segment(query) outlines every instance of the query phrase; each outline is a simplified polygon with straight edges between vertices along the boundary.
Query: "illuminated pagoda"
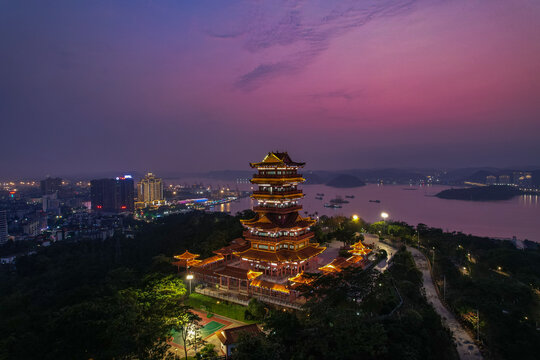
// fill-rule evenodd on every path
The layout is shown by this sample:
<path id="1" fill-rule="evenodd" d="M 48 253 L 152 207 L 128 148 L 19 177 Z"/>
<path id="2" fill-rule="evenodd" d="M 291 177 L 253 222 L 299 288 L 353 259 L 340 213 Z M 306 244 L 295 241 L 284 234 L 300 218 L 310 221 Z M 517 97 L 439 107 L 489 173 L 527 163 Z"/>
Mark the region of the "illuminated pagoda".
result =
<path id="1" fill-rule="evenodd" d="M 291 304 L 297 301 L 302 294 L 296 289 L 312 280 L 304 275 L 304 271 L 311 272 L 318 272 L 317 256 L 324 251 L 326 247 L 320 247 L 318 243 L 310 243 L 314 236 L 310 228 L 316 222 L 312 218 L 300 216 L 299 212 L 302 208 L 298 201 L 304 196 L 298 185 L 306 180 L 297 171 L 305 164 L 292 161 L 287 153 L 270 152 L 262 162 L 249 164 L 258 171 L 250 182 L 259 186 L 252 196 L 258 203 L 253 209 L 257 214 L 253 219 L 241 221 L 245 228 L 242 238 L 234 239 L 229 245 L 214 251 L 214 256 L 199 261 L 197 254 L 192 254 L 187 251 L 183 254 L 175 256 L 177 266 L 185 267 L 197 282 L 206 284 L 204 293 L 220 298 L 224 293 L 247 299 L 251 297 L 278 298 L 281 305 L 284 301 Z"/>
<path id="2" fill-rule="evenodd" d="M 259 187 L 251 195 L 258 203 L 253 209 L 257 214 L 253 219 L 241 221 L 245 228 L 244 237 L 250 243 L 250 247 L 244 251 L 235 253 L 242 261 L 244 265 L 271 278 L 286 278 L 310 269 L 316 269 L 316 256 L 324 251 L 326 247 L 319 247 L 317 243 L 310 242 L 314 235 L 310 228 L 316 221 L 308 217 L 303 217 L 298 213 L 302 208 L 298 201 L 304 196 L 302 190 L 297 186 L 305 181 L 298 169 L 303 167 L 306 163 L 294 162 L 286 152 L 269 152 L 261 162 L 251 163 L 250 166 L 258 170 L 251 181 Z"/>

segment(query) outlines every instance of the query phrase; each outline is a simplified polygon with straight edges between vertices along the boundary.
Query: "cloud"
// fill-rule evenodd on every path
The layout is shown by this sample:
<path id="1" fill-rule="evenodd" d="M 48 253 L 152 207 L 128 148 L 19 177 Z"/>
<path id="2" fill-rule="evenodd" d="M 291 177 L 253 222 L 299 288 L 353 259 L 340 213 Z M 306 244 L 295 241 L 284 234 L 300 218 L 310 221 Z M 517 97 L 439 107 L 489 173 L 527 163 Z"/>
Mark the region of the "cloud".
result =
<path id="1" fill-rule="evenodd" d="M 311 99 L 315 100 L 332 99 L 343 99 L 349 101 L 353 100 L 357 98 L 362 95 L 362 91 L 355 91 L 337 90 L 333 90 L 335 91 L 330 91 L 321 93 L 317 93 L 308 95 Z"/>
<path id="2" fill-rule="evenodd" d="M 243 75 L 236 81 L 235 85 L 239 88 L 246 90 L 251 90 L 255 89 L 259 86 L 265 81 L 271 78 L 293 72 L 297 69 L 287 62 L 279 62 L 277 63 L 273 63 L 261 64 L 251 71 Z"/>
<path id="3" fill-rule="evenodd" d="M 245 49 L 251 53 L 260 53 L 266 50 L 274 48 L 282 52 L 281 59 L 273 62 L 262 62 L 253 69 L 240 76 L 235 83 L 236 88 L 246 91 L 253 91 L 273 78 L 302 71 L 304 67 L 311 63 L 330 46 L 331 40 L 349 31 L 363 26 L 374 19 L 397 16 L 411 11 L 416 0 L 370 0 L 368 1 L 349 1 L 336 3 L 332 9 L 328 10 L 321 15 L 313 16 L 313 11 L 308 7 L 313 6 L 313 2 L 297 2 L 287 3 L 286 10 L 278 9 L 278 16 L 253 16 L 254 22 L 247 29 L 230 34 L 225 33 L 212 35 L 218 38 L 228 38 L 242 34 L 246 36 Z M 269 11 L 259 11 L 253 10 L 253 14 L 267 14 Z"/>

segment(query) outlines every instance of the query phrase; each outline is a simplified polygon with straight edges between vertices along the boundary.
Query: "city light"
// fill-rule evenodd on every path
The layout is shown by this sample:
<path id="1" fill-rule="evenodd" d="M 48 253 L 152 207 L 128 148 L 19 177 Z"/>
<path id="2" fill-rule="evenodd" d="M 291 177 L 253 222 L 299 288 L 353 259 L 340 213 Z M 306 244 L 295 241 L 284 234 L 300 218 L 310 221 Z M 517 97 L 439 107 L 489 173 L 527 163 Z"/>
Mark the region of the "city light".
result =
<path id="1" fill-rule="evenodd" d="M 385 212 L 383 212 L 382 211 L 381 216 L 383 219 L 384 220 L 386 220 L 389 216 L 389 214 Z"/>
<path id="2" fill-rule="evenodd" d="M 352 220 L 354 221 L 358 221 L 359 220 L 359 216 L 355 214 L 352 216 Z"/>

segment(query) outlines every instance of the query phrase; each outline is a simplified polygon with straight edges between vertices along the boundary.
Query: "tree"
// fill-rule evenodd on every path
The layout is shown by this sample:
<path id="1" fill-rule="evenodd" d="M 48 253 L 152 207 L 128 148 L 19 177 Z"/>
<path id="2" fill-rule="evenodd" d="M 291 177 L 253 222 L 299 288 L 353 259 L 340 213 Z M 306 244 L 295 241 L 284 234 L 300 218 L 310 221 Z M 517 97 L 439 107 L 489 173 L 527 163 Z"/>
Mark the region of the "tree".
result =
<path id="1" fill-rule="evenodd" d="M 253 336 L 249 334 L 241 333 L 239 337 L 239 341 L 236 347 L 234 348 L 232 358 L 235 360 L 249 360 L 253 359 L 262 360 L 277 360 L 281 359 L 281 345 L 270 342 L 263 334 Z"/>
<path id="2" fill-rule="evenodd" d="M 253 298 L 249 300 L 248 306 L 248 310 L 251 315 L 256 319 L 262 319 L 266 314 L 266 309 L 263 303 L 258 300 L 259 299 Z"/>
<path id="3" fill-rule="evenodd" d="M 173 321 L 173 329 L 179 333 L 184 345 L 185 357 L 187 360 L 187 348 L 188 344 L 193 340 L 189 339 L 192 337 L 197 337 L 197 332 L 199 331 L 200 327 L 198 323 L 201 319 L 199 316 L 192 312 L 190 307 L 186 306 L 178 306 L 176 311 L 176 315 Z"/>
<path id="4" fill-rule="evenodd" d="M 208 343 L 196 354 L 196 358 L 199 360 L 216 360 L 218 357 L 215 350 L 215 345 L 210 343 Z"/>

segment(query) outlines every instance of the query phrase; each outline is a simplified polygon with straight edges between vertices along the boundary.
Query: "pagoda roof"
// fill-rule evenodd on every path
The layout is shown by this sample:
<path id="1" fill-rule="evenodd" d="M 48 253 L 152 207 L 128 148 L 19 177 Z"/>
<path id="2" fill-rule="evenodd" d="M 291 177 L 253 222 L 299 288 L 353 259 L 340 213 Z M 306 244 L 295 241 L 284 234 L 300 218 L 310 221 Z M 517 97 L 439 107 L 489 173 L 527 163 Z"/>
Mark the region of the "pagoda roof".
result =
<path id="1" fill-rule="evenodd" d="M 179 255 L 175 255 L 174 258 L 180 260 L 191 260 L 196 258 L 200 256 L 201 255 L 195 254 L 191 254 L 187 249 L 183 254 Z"/>
<path id="2" fill-rule="evenodd" d="M 214 271 L 215 274 L 221 276 L 235 278 L 235 279 L 250 280 L 254 279 L 263 274 L 261 272 L 257 272 L 247 269 L 243 269 L 235 267 L 227 266 L 226 267 Z"/>
<path id="3" fill-rule="evenodd" d="M 290 157 L 287 152 L 269 152 L 261 162 L 250 163 L 251 168 L 264 167 L 287 167 L 285 166 L 294 167 L 302 167 L 306 164 L 303 162 L 294 162 Z"/>
<path id="4" fill-rule="evenodd" d="M 301 229 L 309 227 L 316 223 L 316 220 L 306 217 L 302 217 L 297 211 L 284 215 L 269 213 L 263 213 L 265 214 L 258 213 L 254 218 L 247 220 L 241 220 L 242 224 L 250 228 L 256 228 L 265 230 L 274 231 L 297 228 Z"/>
<path id="5" fill-rule="evenodd" d="M 296 262 L 305 260 L 318 255 L 324 251 L 327 247 L 320 247 L 315 242 L 299 250 L 295 250 L 283 249 L 275 251 L 267 251 L 251 248 L 243 252 L 236 253 L 236 255 L 247 259 L 264 261 L 269 262 L 285 262 L 283 261 Z"/>
<path id="6" fill-rule="evenodd" d="M 250 284 L 250 286 L 269 289 L 270 290 L 276 291 L 288 294 L 290 292 L 286 285 L 281 284 L 268 281 L 260 279 L 254 279 Z"/>

